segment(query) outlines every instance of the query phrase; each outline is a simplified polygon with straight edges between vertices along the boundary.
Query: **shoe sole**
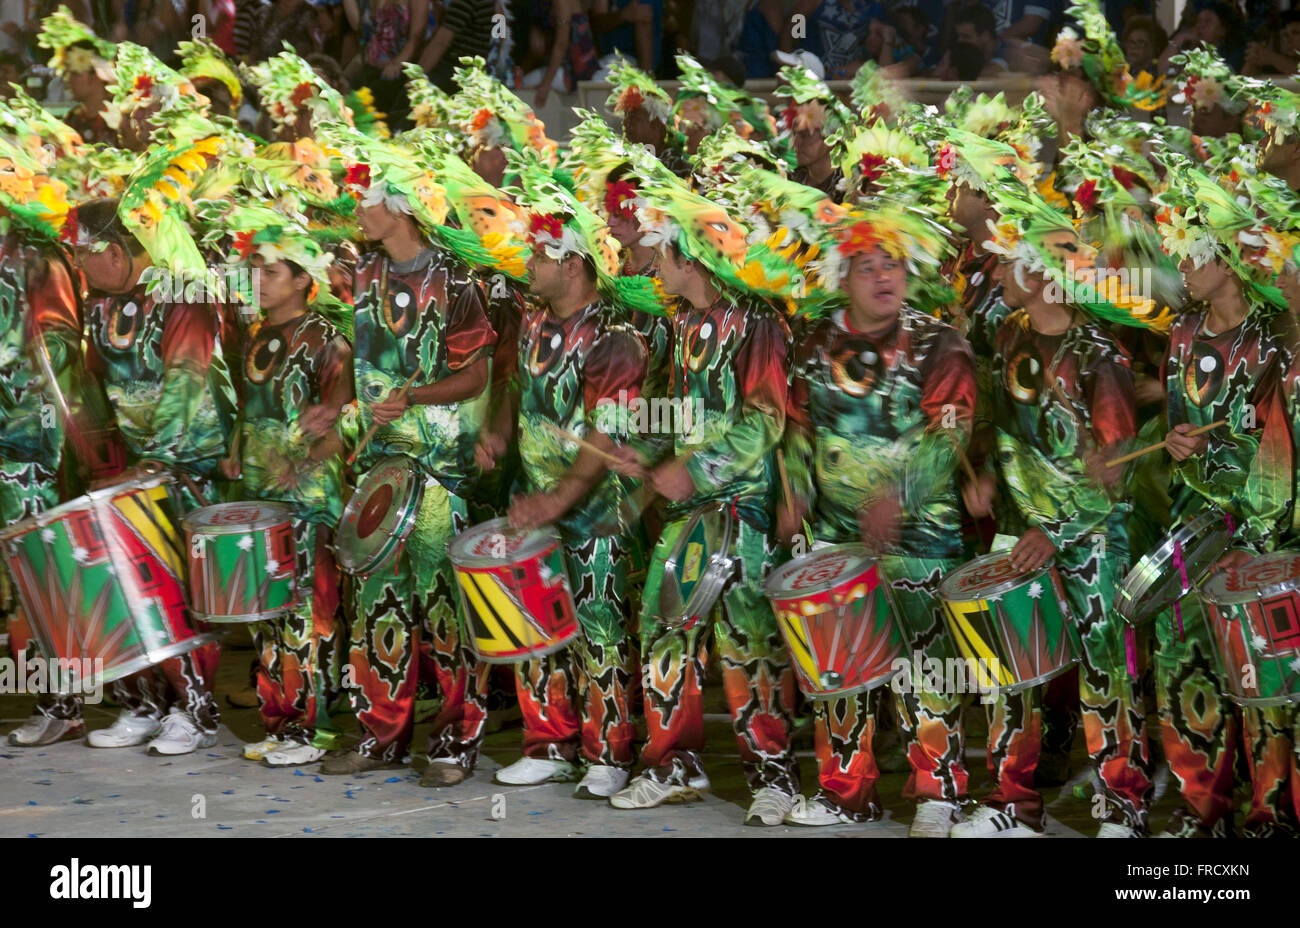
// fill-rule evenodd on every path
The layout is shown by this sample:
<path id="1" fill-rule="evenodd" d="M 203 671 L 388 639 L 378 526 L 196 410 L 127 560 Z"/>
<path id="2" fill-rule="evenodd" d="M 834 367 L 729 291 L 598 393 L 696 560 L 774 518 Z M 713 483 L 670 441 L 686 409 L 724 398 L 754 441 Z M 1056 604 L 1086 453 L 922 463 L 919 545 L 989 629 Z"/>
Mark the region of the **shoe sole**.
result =
<path id="1" fill-rule="evenodd" d="M 103 744 L 95 743 L 87 739 L 88 746 L 99 749 L 116 749 L 134 747 L 147 744 L 151 740 L 151 737 L 146 737 L 139 740 L 123 743 Z"/>
<path id="2" fill-rule="evenodd" d="M 76 729 L 71 729 L 58 737 L 48 740 L 29 742 L 25 742 L 14 739 L 12 735 L 7 739 L 8 745 L 14 747 L 38 747 L 51 745 L 62 741 L 71 740 L 80 740 L 86 736 L 86 732 L 83 726 Z"/>
<path id="3" fill-rule="evenodd" d="M 611 797 L 609 805 L 617 809 L 630 811 L 632 810 L 656 808 L 660 805 L 669 804 L 681 804 L 703 800 L 708 792 L 707 789 L 692 788 L 688 787 L 652 805 L 630 806 L 622 806 L 614 804 Z"/>
<path id="4" fill-rule="evenodd" d="M 575 775 L 569 774 L 559 774 L 539 780 L 523 782 L 513 782 L 501 780 L 494 775 L 492 783 L 496 785 L 509 786 L 534 786 L 552 782 L 557 783 L 573 782 L 579 778 Z"/>
<path id="5" fill-rule="evenodd" d="M 287 761 L 276 763 L 272 763 L 264 757 L 260 760 L 264 766 L 273 768 L 284 767 L 304 766 L 306 765 L 320 762 L 321 758 L 318 757 L 310 760 L 296 761 Z"/>

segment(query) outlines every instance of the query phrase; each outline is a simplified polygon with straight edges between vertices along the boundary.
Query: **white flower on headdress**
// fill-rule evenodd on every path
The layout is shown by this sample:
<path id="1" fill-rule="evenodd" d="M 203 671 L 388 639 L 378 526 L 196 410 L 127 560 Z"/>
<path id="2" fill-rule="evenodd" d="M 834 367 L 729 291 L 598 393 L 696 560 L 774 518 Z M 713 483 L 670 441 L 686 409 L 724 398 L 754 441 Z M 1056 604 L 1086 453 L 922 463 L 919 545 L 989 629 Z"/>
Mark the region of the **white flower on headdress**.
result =
<path id="1" fill-rule="evenodd" d="M 388 184 L 382 181 L 372 182 L 361 197 L 361 205 L 368 207 L 382 204 L 392 211 L 411 215 L 413 211 L 409 201 L 405 195 L 400 192 L 391 191 Z"/>
<path id="2" fill-rule="evenodd" d="M 1206 76 L 1190 86 L 1190 92 L 1193 104 L 1200 109 L 1210 109 L 1215 106 L 1223 104 L 1225 99 L 1224 87 L 1213 77 Z"/>
<path id="3" fill-rule="evenodd" d="M 566 225 L 562 227 L 562 234 L 557 238 L 553 235 L 544 232 L 535 234 L 533 239 L 534 243 L 541 246 L 544 252 L 549 258 L 559 261 L 563 260 L 570 256 L 585 254 L 573 229 Z"/>
<path id="4" fill-rule="evenodd" d="M 1084 56 L 1084 44 L 1077 34 L 1071 28 L 1065 27 L 1058 34 L 1058 38 L 1050 56 L 1051 60 L 1055 62 L 1063 69 L 1075 68 L 1081 66 Z"/>

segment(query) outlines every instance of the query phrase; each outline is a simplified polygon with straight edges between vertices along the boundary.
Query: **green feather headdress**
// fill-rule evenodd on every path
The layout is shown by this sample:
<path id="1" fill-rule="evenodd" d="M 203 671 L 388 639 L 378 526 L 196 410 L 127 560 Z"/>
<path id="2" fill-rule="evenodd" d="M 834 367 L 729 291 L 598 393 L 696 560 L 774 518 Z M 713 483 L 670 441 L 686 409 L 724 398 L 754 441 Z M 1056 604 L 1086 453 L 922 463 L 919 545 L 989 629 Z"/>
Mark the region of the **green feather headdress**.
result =
<path id="1" fill-rule="evenodd" d="M 545 126 L 529 106 L 488 73 L 483 58 L 461 58 L 461 65 L 454 69 L 453 77 L 461 88 L 454 101 L 462 114 L 461 130 L 469 137 L 471 147 L 512 148 L 517 151 L 532 149 L 552 168 L 558 163 L 558 145 L 545 135 Z"/>
<path id="2" fill-rule="evenodd" d="M 676 56 L 680 77 L 679 89 L 673 105 L 673 128 L 684 135 L 686 124 L 702 125 L 711 131 L 717 130 L 735 114 L 738 120 L 740 112 L 740 105 L 734 92 L 723 86 L 692 56 L 683 52 Z"/>
<path id="3" fill-rule="evenodd" d="M 610 67 L 606 80 L 614 87 L 605 104 L 608 110 L 624 118 L 637 108 L 644 108 L 651 119 L 661 121 L 666 127 L 670 123 L 673 105 L 673 99 L 656 84 L 652 77 L 631 64 L 620 53 L 615 64 Z"/>
<path id="4" fill-rule="evenodd" d="M 886 77 L 874 61 L 867 61 L 859 69 L 851 81 L 851 100 L 853 108 L 867 123 L 879 118 L 892 125 L 907 112 L 915 109 L 917 105 L 901 94 L 891 80 Z"/>
<path id="5" fill-rule="evenodd" d="M 181 73 L 193 80 L 208 78 L 220 81 L 230 92 L 232 103 L 232 111 L 237 111 L 242 101 L 242 88 L 235 66 L 212 40 L 205 38 L 179 42 L 177 49 L 181 56 L 182 64 Z"/>
<path id="6" fill-rule="evenodd" d="M 115 63 L 116 82 L 106 88 L 113 98 L 103 111 L 105 122 L 116 129 L 122 118 L 142 107 L 157 105 L 159 113 L 175 109 L 206 110 L 207 99 L 196 92 L 190 80 L 164 64 L 147 49 L 133 43 L 125 42 L 118 45 Z"/>
<path id="7" fill-rule="evenodd" d="M 1036 173 L 1032 166 L 1026 163 L 1015 149 L 1005 143 L 984 138 L 959 129 L 952 129 L 943 134 L 944 141 L 937 149 L 933 162 L 937 175 L 955 184 L 968 186 L 976 191 L 985 191 L 1017 179 L 1025 186 L 1032 184 Z"/>
<path id="8" fill-rule="evenodd" d="M 57 241 L 71 208 L 67 186 L 61 181 L 48 175 L 44 165 L 20 146 L 8 132 L 0 132 L 0 217 L 0 224 L 14 230 L 25 240 L 51 243 Z M 0 125 L 4 125 L 5 112 L 0 111 Z"/>
<path id="9" fill-rule="evenodd" d="M 325 122 L 342 122 L 352 125 L 353 115 L 338 92 L 285 42 L 285 50 L 257 65 L 241 67 L 245 79 L 259 89 L 262 108 L 277 126 L 293 125 L 298 118 L 300 109 L 305 109 L 310 114 L 313 133 Z"/>
<path id="10" fill-rule="evenodd" d="M 60 6 L 57 11 L 42 20 L 42 29 L 37 39 L 39 46 L 50 50 L 54 53 L 46 64 L 60 74 L 77 73 L 92 70 L 106 83 L 114 80 L 113 60 L 116 53 L 116 46 L 112 43 L 99 38 L 89 27 L 74 18 L 67 6 Z M 80 42 L 89 42 L 95 47 L 93 51 L 68 48 Z"/>
<path id="11" fill-rule="evenodd" d="M 1110 105 L 1137 108 L 1150 111 L 1163 107 L 1165 102 L 1162 80 L 1154 81 L 1147 74 L 1134 81 L 1114 32 L 1102 11 L 1099 0 L 1073 0 L 1066 13 L 1074 18 L 1083 30 L 1082 38 L 1073 28 L 1066 27 L 1061 30 L 1049 57 L 1064 70 L 1079 68 Z"/>
<path id="12" fill-rule="evenodd" d="M 1170 62 L 1178 66 L 1183 76 L 1170 102 L 1185 104 L 1189 111 L 1193 109 L 1210 109 L 1219 105 L 1230 113 L 1236 114 L 1244 111 L 1249 101 L 1246 88 L 1223 58 L 1207 47 L 1199 47 L 1174 55 Z"/>
<path id="13" fill-rule="evenodd" d="M 877 120 L 870 125 L 855 125 L 839 142 L 838 161 L 841 171 L 848 180 L 849 192 L 862 194 L 881 188 L 914 184 L 920 175 L 934 177 L 930 169 L 930 154 L 924 145 L 914 140 L 909 133 L 901 129 L 891 129 L 883 121 Z"/>
<path id="14" fill-rule="evenodd" d="M 828 139 L 837 136 L 842 130 L 855 122 L 853 115 L 823 81 L 805 67 L 786 65 L 779 70 L 778 78 L 784 82 L 777 90 L 778 96 L 791 98 L 792 103 L 782 113 L 782 130 L 790 133 L 806 128 L 821 130 L 822 135 Z"/>
<path id="15" fill-rule="evenodd" d="M 451 96 L 430 81 L 422 68 L 416 62 L 405 62 L 402 70 L 407 82 L 407 94 L 411 105 L 410 120 L 420 129 L 436 131 L 454 139 L 457 135 L 455 108 Z"/>

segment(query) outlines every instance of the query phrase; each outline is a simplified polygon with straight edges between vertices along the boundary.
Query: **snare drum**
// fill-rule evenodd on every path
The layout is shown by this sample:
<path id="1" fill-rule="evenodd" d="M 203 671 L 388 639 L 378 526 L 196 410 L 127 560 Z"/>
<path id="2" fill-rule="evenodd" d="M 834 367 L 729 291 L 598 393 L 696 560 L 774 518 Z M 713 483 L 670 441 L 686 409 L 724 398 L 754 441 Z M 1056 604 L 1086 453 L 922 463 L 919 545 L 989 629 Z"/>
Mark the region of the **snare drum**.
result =
<path id="1" fill-rule="evenodd" d="M 939 588 L 939 598 L 943 601 L 950 629 L 963 657 L 974 664 L 980 687 L 1013 693 L 1044 683 L 1068 669 L 1077 659 L 1080 648 L 1054 565 L 1030 572 L 1017 571 L 1010 563 L 1010 552 L 999 552 L 980 557 L 945 577 Z"/>
<path id="2" fill-rule="evenodd" d="M 296 553 L 292 509 L 281 503 L 252 501 L 211 505 L 190 512 L 182 519 L 188 541 L 190 598 L 193 615 L 210 623 L 247 623 L 271 619 L 293 609 L 297 603 L 295 584 Z"/>
<path id="3" fill-rule="evenodd" d="M 896 672 L 893 663 L 905 653 L 905 643 L 889 609 L 877 564 L 861 544 L 844 544 L 816 550 L 780 566 L 770 574 L 764 586 L 795 667 L 800 688 L 809 699 L 829 699 L 868 690 L 889 682 Z"/>
<path id="4" fill-rule="evenodd" d="M 1216 508 L 1211 508 L 1186 521 L 1137 562 L 1125 577 L 1115 595 L 1114 608 L 1128 623 L 1136 625 L 1154 617 L 1186 595 L 1210 570 L 1227 549 L 1233 531 L 1224 512 Z"/>
<path id="5" fill-rule="evenodd" d="M 725 586 L 735 573 L 738 560 L 730 553 L 737 530 L 730 505 L 724 502 L 707 503 L 695 510 L 687 520 L 665 560 L 659 592 L 659 610 L 656 620 L 665 628 L 689 629 L 709 614 Z"/>
<path id="6" fill-rule="evenodd" d="M 425 476 L 413 459 L 402 456 L 390 456 L 382 459 L 369 470 L 344 508 L 335 544 L 339 566 L 344 572 L 363 577 L 370 576 L 390 566 L 404 546 L 415 524 L 424 493 Z"/>
<path id="7" fill-rule="evenodd" d="M 527 532 L 511 530 L 507 519 L 501 518 L 480 524 L 454 537 L 447 550 L 456 576 L 474 650 L 482 661 L 493 663 L 515 663 L 551 653 L 570 643 L 579 633 L 573 597 L 570 590 L 564 554 L 557 531 L 551 526 Z"/>
<path id="8" fill-rule="evenodd" d="M 83 677 L 81 685 L 103 685 L 215 641 L 214 635 L 197 634 L 186 616 L 185 560 L 167 475 L 156 475 L 97 490 L 0 531 L 0 546 L 13 577 L 33 635 L 46 657 L 74 660 L 103 660 L 102 672 Z"/>
<path id="9" fill-rule="evenodd" d="M 1221 676 L 1231 698 L 1240 705 L 1259 707 L 1279 706 L 1300 701 L 1300 551 L 1279 551 L 1256 558 L 1241 567 L 1218 571 L 1201 584 L 1200 596 L 1207 608 L 1207 622 L 1219 657 Z"/>

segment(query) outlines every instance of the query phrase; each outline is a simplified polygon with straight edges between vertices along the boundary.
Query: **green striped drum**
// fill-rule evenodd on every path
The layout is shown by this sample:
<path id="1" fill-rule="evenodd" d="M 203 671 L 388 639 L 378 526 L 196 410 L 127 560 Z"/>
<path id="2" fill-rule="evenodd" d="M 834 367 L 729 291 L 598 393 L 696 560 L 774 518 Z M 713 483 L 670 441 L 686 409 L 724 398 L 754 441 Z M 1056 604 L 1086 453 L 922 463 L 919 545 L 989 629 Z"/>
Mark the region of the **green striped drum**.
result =
<path id="1" fill-rule="evenodd" d="M 182 518 L 189 545 L 189 572 L 191 611 L 196 617 L 212 623 L 249 623 L 273 618 L 294 608 L 298 602 L 295 580 L 296 553 L 292 511 L 287 505 L 273 502 L 251 501 L 217 504 L 192 511 Z"/>

